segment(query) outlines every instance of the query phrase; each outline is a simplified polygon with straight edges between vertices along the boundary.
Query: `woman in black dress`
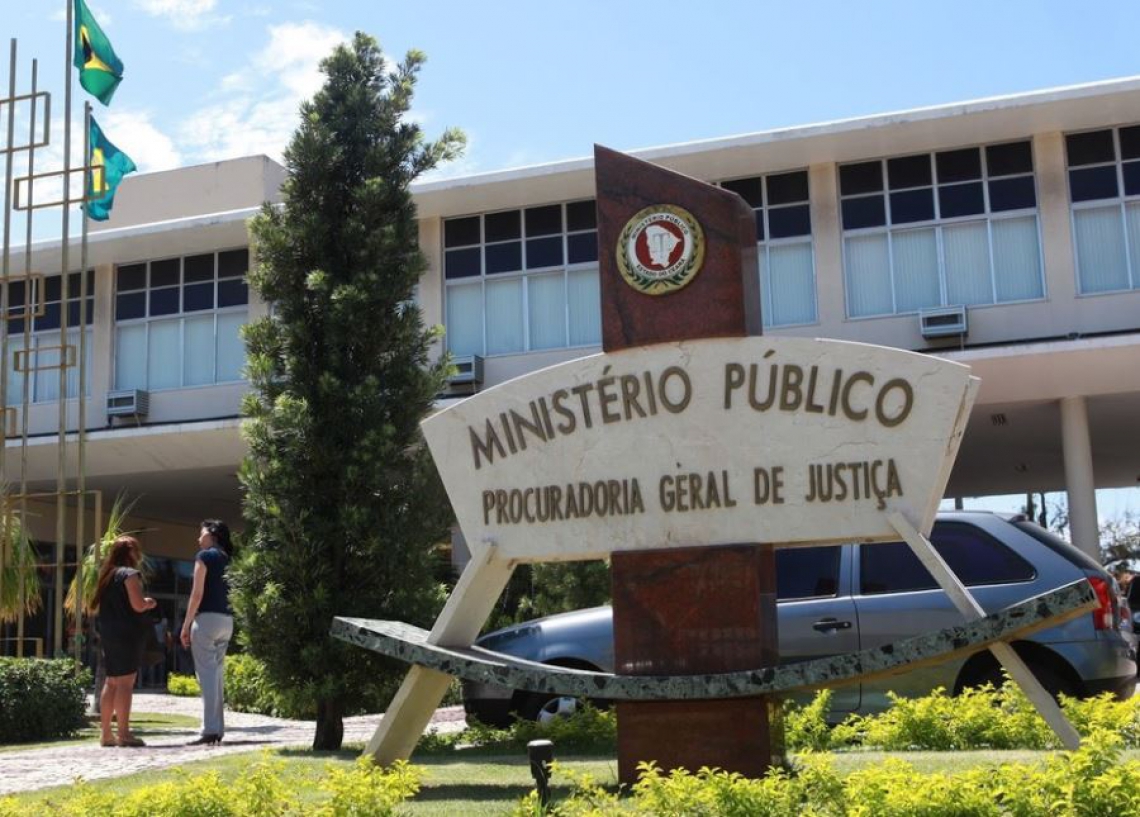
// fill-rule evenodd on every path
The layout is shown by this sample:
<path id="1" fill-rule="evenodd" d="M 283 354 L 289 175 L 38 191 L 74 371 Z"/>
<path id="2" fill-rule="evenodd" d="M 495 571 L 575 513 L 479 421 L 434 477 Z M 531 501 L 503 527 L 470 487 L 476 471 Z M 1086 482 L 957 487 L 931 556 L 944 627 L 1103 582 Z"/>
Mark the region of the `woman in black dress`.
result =
<path id="1" fill-rule="evenodd" d="M 142 560 L 142 553 L 138 540 L 129 536 L 120 536 L 114 541 L 104 559 L 91 605 L 92 612 L 98 610 L 96 619 L 107 677 L 100 700 L 101 710 L 102 746 L 144 746 L 144 742 L 130 732 L 129 721 L 133 690 L 145 643 L 145 628 L 150 626 L 140 614 L 157 606 L 155 600 L 144 596 L 138 568 Z M 119 726 L 117 740 L 111 730 L 112 715 Z"/>

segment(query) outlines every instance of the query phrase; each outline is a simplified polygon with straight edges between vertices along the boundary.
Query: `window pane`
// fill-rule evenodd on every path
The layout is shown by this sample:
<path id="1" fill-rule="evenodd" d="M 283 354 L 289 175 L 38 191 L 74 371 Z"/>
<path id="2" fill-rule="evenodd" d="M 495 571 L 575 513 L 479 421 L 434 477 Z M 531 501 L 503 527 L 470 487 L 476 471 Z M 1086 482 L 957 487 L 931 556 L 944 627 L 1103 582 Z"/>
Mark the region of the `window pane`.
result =
<path id="1" fill-rule="evenodd" d="M 902 542 L 880 543 L 859 546 L 860 560 L 860 592 L 865 595 L 935 589 L 937 584 L 906 543 Z"/>
<path id="2" fill-rule="evenodd" d="M 761 209 L 754 211 L 754 221 L 756 229 L 757 241 L 764 241 L 765 239 L 764 210 Z"/>
<path id="3" fill-rule="evenodd" d="M 176 258 L 152 261 L 150 265 L 150 287 L 159 287 L 179 284 L 181 259 Z"/>
<path id="4" fill-rule="evenodd" d="M 482 284 L 477 283 L 458 286 L 448 286 L 446 292 L 447 300 L 446 337 L 448 349 L 454 354 L 459 355 L 484 354 L 483 345 L 483 317 Z"/>
<path id="5" fill-rule="evenodd" d="M 748 205 L 754 208 L 762 207 L 762 177 L 752 177 L 721 182 L 721 188 L 737 193 Z"/>
<path id="6" fill-rule="evenodd" d="M 1140 290 L 1140 203 L 1130 203 L 1125 205 L 1125 215 L 1129 248 L 1131 253 L 1132 263 L 1132 287 Z"/>
<path id="7" fill-rule="evenodd" d="M 147 382 L 149 390 L 156 390 L 181 386 L 180 319 L 163 321 L 151 322 L 149 328 L 147 359 Z"/>
<path id="8" fill-rule="evenodd" d="M 93 335 L 89 329 L 86 333 L 84 355 L 87 375 L 86 380 L 86 395 L 91 395 L 91 371 L 93 348 Z M 79 366 L 68 367 L 67 376 L 67 399 L 76 399 L 79 395 Z M 69 335 L 68 343 L 74 346 L 74 360 L 79 361 L 80 343 L 80 337 L 78 331 L 71 331 Z"/>
<path id="9" fill-rule="evenodd" d="M 34 383 L 33 396 L 34 402 L 54 401 L 58 399 L 59 393 L 59 370 L 50 368 L 59 365 L 61 359 L 58 336 L 45 336 L 32 340 L 32 346 L 36 351 L 28 360 L 28 365 L 38 370 L 33 375 Z"/>
<path id="10" fill-rule="evenodd" d="M 34 319 L 34 328 L 36 331 L 59 328 L 61 319 L 61 307 L 59 302 L 48 303 L 45 307 L 42 315 Z"/>
<path id="11" fill-rule="evenodd" d="M 571 346 L 594 345 L 601 343 L 601 329 L 599 275 L 597 270 L 578 270 L 568 273 L 569 341 Z"/>
<path id="12" fill-rule="evenodd" d="M 942 218 L 951 218 L 972 215 L 978 215 L 984 213 L 985 207 L 982 183 L 977 182 L 939 187 L 938 191 L 940 214 Z"/>
<path id="13" fill-rule="evenodd" d="M 816 322 L 815 296 L 812 251 L 812 243 L 808 243 L 771 246 L 768 251 L 769 262 L 768 271 L 770 291 L 770 319 L 767 324 L 774 326 L 796 324 L 807 324 Z"/>
<path id="14" fill-rule="evenodd" d="M 183 369 L 184 386 L 192 386 L 214 383 L 214 315 L 207 315 L 184 320 Z"/>
<path id="15" fill-rule="evenodd" d="M 161 289 L 153 289 L 149 291 L 149 315 L 156 316 L 174 314 L 180 311 L 180 291 L 178 287 Z"/>
<path id="16" fill-rule="evenodd" d="M 892 234 L 892 243 L 896 312 L 912 312 L 920 309 L 941 305 L 941 296 L 938 272 L 936 236 L 933 228 L 928 229 L 901 231 Z"/>
<path id="17" fill-rule="evenodd" d="M 968 305 L 992 303 L 993 299 L 987 231 L 985 223 L 976 222 L 943 227 L 942 235 L 948 305 Z"/>
<path id="18" fill-rule="evenodd" d="M 1071 198 L 1074 202 L 1111 198 L 1115 198 L 1118 194 L 1116 166 L 1100 166 L 1069 171 Z"/>
<path id="19" fill-rule="evenodd" d="M 936 527 L 932 536 L 932 544 L 958 578 L 968 586 L 1029 581 L 1037 574 L 1031 565 L 1007 547 L 973 526 L 943 523 Z"/>
<path id="20" fill-rule="evenodd" d="M 1119 206 L 1113 206 L 1091 209 L 1081 209 L 1073 211 L 1080 289 L 1083 294 L 1128 289 L 1129 282 L 1123 225 Z"/>
<path id="21" fill-rule="evenodd" d="M 798 206 L 771 208 L 768 212 L 770 236 L 772 239 L 807 235 L 811 235 L 810 208 L 807 204 Z"/>
<path id="22" fill-rule="evenodd" d="M 597 261 L 597 232 L 588 232 L 567 235 L 568 257 L 568 263 L 581 263 Z"/>
<path id="23" fill-rule="evenodd" d="M 882 190 L 882 167 L 880 161 L 874 161 L 842 166 L 839 170 L 841 195 L 845 196 L 860 193 L 868 193 Z"/>
<path id="24" fill-rule="evenodd" d="M 14 337 L 9 339 L 8 345 L 7 390 L 7 404 L 11 406 L 21 404 L 23 400 L 23 372 L 16 371 L 16 362 L 19 351 L 23 349 L 23 337 Z"/>
<path id="25" fill-rule="evenodd" d="M 450 250 L 445 252 L 445 278 L 450 279 L 477 276 L 481 274 L 481 266 L 482 250 L 478 247 L 458 250 Z"/>
<path id="26" fill-rule="evenodd" d="M 921 155 L 889 159 L 887 163 L 889 189 L 894 190 L 913 187 L 926 186 L 932 185 L 931 163 L 929 155 Z"/>
<path id="27" fill-rule="evenodd" d="M 781 549 L 776 552 L 777 599 L 782 600 L 837 596 L 841 549 L 839 546 Z"/>
<path id="28" fill-rule="evenodd" d="M 248 303 L 248 285 L 244 279 L 231 279 L 218 281 L 218 308 L 233 306 L 244 305 Z"/>
<path id="29" fill-rule="evenodd" d="M 505 244 L 488 245 L 485 249 L 486 257 L 486 271 L 488 275 L 497 273 L 517 271 L 522 269 L 521 242 L 515 241 Z"/>
<path id="30" fill-rule="evenodd" d="M 1027 173 L 1031 173 L 1033 169 L 1031 143 L 1027 141 L 991 146 L 986 148 L 987 170 L 990 177 Z"/>
<path id="31" fill-rule="evenodd" d="M 1122 163 L 1123 178 L 1125 195 L 1130 196 L 1140 195 L 1140 161 Z"/>
<path id="32" fill-rule="evenodd" d="M 218 253 L 218 277 L 222 278 L 231 277 L 240 277 L 247 274 L 249 267 L 249 253 L 246 248 Z"/>
<path id="33" fill-rule="evenodd" d="M 485 290 L 486 307 L 487 354 L 501 354 L 522 351 L 524 347 L 522 279 L 517 279 L 487 282 Z"/>
<path id="34" fill-rule="evenodd" d="M 205 281 L 212 281 L 214 277 L 214 258 L 213 253 L 193 256 L 187 256 L 184 260 L 184 279 L 185 283 Z"/>
<path id="35" fill-rule="evenodd" d="M 893 224 L 900 224 L 931 220 L 934 216 L 933 189 L 927 188 L 890 194 L 891 220 Z"/>
<path id="36" fill-rule="evenodd" d="M 772 175 L 767 178 L 768 206 L 798 202 L 805 202 L 809 199 L 808 190 L 808 175 L 806 171 Z"/>
<path id="37" fill-rule="evenodd" d="M 478 215 L 464 218 L 451 219 L 444 222 L 444 246 L 448 248 L 462 246 L 467 246 L 480 243 L 480 220 Z"/>
<path id="38" fill-rule="evenodd" d="M 563 263 L 562 252 L 562 236 L 533 239 L 526 241 L 527 269 L 555 266 L 559 266 Z"/>
<path id="39" fill-rule="evenodd" d="M 887 241 L 885 234 L 849 237 L 845 240 L 845 254 L 848 303 L 851 317 L 857 317 L 893 313 L 893 307 Z"/>
<path id="40" fill-rule="evenodd" d="M 937 174 L 939 183 L 967 181 L 981 178 L 981 169 L 980 150 L 975 148 L 941 152 L 936 154 L 936 160 Z"/>
<path id="41" fill-rule="evenodd" d="M 1044 297 L 1039 251 L 1036 216 L 994 220 L 992 224 L 993 252 L 997 298 L 998 302 L 1039 299 Z"/>
<path id="42" fill-rule="evenodd" d="M 214 283 L 210 282 L 193 284 L 183 287 L 183 309 L 187 312 L 214 309 Z"/>
<path id="43" fill-rule="evenodd" d="M 530 237 L 558 234 L 562 232 L 562 209 L 560 205 L 550 205 L 541 207 L 532 208 L 525 210 L 526 235 Z"/>
<path id="44" fill-rule="evenodd" d="M 568 231 L 591 230 L 596 228 L 596 205 L 594 200 L 586 200 L 567 204 L 567 227 Z"/>
<path id="45" fill-rule="evenodd" d="M 484 226 L 485 242 L 494 242 L 521 238 L 521 227 L 520 210 L 508 211 L 484 215 Z"/>
<path id="46" fill-rule="evenodd" d="M 546 349 L 566 346 L 566 333 L 565 286 L 563 275 L 559 275 L 535 276 L 529 278 L 527 282 L 527 291 L 530 344 L 530 349 Z"/>
<path id="47" fill-rule="evenodd" d="M 1034 179 L 1031 175 L 1013 178 L 989 181 L 990 206 L 991 212 L 998 212 L 1036 207 L 1036 201 Z"/>
<path id="48" fill-rule="evenodd" d="M 885 208 L 883 196 L 869 196 L 843 200 L 841 204 L 843 228 L 847 230 L 882 226 L 886 223 Z"/>
<path id="49" fill-rule="evenodd" d="M 1122 159 L 1131 159 L 1140 158 L 1140 126 L 1134 126 L 1119 129 L 1119 136 Z"/>
<path id="50" fill-rule="evenodd" d="M 116 320 L 120 321 L 124 320 L 146 317 L 146 291 L 116 295 Z"/>
<path id="51" fill-rule="evenodd" d="M 241 326 L 247 322 L 247 313 L 242 311 L 217 315 L 217 342 L 216 383 L 238 381 L 243 379 L 242 370 L 245 363 L 245 347 L 240 335 Z"/>
<path id="52" fill-rule="evenodd" d="M 1103 130 L 1092 132 L 1068 135 L 1066 138 L 1068 161 L 1070 167 L 1096 163 L 1113 162 L 1115 158 L 1112 130 Z"/>
<path id="53" fill-rule="evenodd" d="M 117 291 L 122 292 L 126 291 L 144 289 L 146 286 L 146 264 L 136 264 L 118 267 L 116 272 L 117 284 Z"/>
<path id="54" fill-rule="evenodd" d="M 115 389 L 146 389 L 146 361 L 147 357 L 145 324 L 135 324 L 116 328 L 115 365 Z"/>

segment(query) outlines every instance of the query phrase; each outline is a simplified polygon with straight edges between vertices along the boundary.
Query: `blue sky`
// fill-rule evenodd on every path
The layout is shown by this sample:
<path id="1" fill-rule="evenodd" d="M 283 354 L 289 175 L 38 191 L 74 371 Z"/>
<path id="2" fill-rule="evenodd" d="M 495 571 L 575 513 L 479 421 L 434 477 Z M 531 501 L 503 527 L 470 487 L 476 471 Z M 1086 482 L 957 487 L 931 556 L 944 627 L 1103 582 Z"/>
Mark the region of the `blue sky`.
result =
<path id="1" fill-rule="evenodd" d="M 415 114 L 430 137 L 451 124 L 466 130 L 469 152 L 440 175 L 461 175 L 589 155 L 595 142 L 628 150 L 1140 74 L 1140 1 L 1119 0 L 1080 4 L 1065 0 L 920 1 L 915 0 L 657 1 L 653 3 L 589 0 L 567 3 L 510 0 L 405 2 L 379 0 L 88 0 L 125 65 L 125 78 L 108 110 L 95 103 L 102 129 L 147 172 L 258 153 L 278 157 L 296 123 L 297 104 L 319 87 L 318 61 L 355 29 L 373 34 L 393 58 L 417 47 L 429 55 L 417 91 Z M 30 58 L 39 57 L 41 82 L 55 93 L 55 113 L 62 111 L 65 0 L 0 0 L 0 40 L 20 39 L 19 71 L 25 79 Z M 1140 488 L 1106 495 L 1101 514 L 1140 508 Z M 41 169 L 61 160 L 58 146 L 38 158 Z M 35 235 L 51 236 L 50 219 L 42 218 Z M 7 86 L 7 54 L 0 74 Z M 76 83 L 76 100 L 87 98 Z"/>

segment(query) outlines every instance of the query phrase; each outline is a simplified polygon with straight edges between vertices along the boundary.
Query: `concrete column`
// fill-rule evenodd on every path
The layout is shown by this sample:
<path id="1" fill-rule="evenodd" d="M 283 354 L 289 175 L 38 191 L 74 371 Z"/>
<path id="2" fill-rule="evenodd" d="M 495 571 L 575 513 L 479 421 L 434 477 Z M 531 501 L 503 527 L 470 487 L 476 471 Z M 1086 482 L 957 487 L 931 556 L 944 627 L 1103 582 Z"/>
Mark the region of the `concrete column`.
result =
<path id="1" fill-rule="evenodd" d="M 1071 538 L 1076 546 L 1100 562 L 1099 535 L 1093 466 L 1086 401 L 1084 396 L 1065 397 L 1060 400 L 1063 454 Z"/>
<path id="2" fill-rule="evenodd" d="M 843 326 L 846 320 L 845 292 L 843 270 L 841 228 L 838 203 L 837 172 L 835 163 L 813 164 L 809 169 L 810 204 L 815 266 L 818 325 L 805 334 L 814 337 L 843 337 Z"/>

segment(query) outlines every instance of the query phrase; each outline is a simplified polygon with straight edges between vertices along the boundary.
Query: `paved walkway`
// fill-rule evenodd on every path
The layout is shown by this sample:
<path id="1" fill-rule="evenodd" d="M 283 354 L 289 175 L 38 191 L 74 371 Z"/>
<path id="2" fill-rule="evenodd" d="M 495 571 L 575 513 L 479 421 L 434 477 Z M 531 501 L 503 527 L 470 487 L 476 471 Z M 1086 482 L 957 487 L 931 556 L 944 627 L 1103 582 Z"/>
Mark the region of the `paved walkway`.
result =
<path id="1" fill-rule="evenodd" d="M 198 733 L 197 728 L 170 729 L 147 735 L 147 747 L 132 749 L 100 747 L 96 741 L 21 751 L 0 751 L 0 795 L 69 784 L 79 777 L 90 780 L 123 776 L 149 770 L 163 769 L 215 756 L 275 747 L 311 745 L 315 723 L 310 721 L 297 721 L 226 711 L 226 739 L 218 746 L 186 746 Z M 186 698 L 157 693 L 135 692 L 132 708 L 134 712 L 179 714 L 201 717 L 200 698 Z M 344 736 L 345 742 L 364 742 L 370 737 L 379 721 L 380 714 L 345 718 Z M 441 731 L 459 731 L 465 726 L 462 706 L 439 709 L 432 720 L 432 728 Z"/>

